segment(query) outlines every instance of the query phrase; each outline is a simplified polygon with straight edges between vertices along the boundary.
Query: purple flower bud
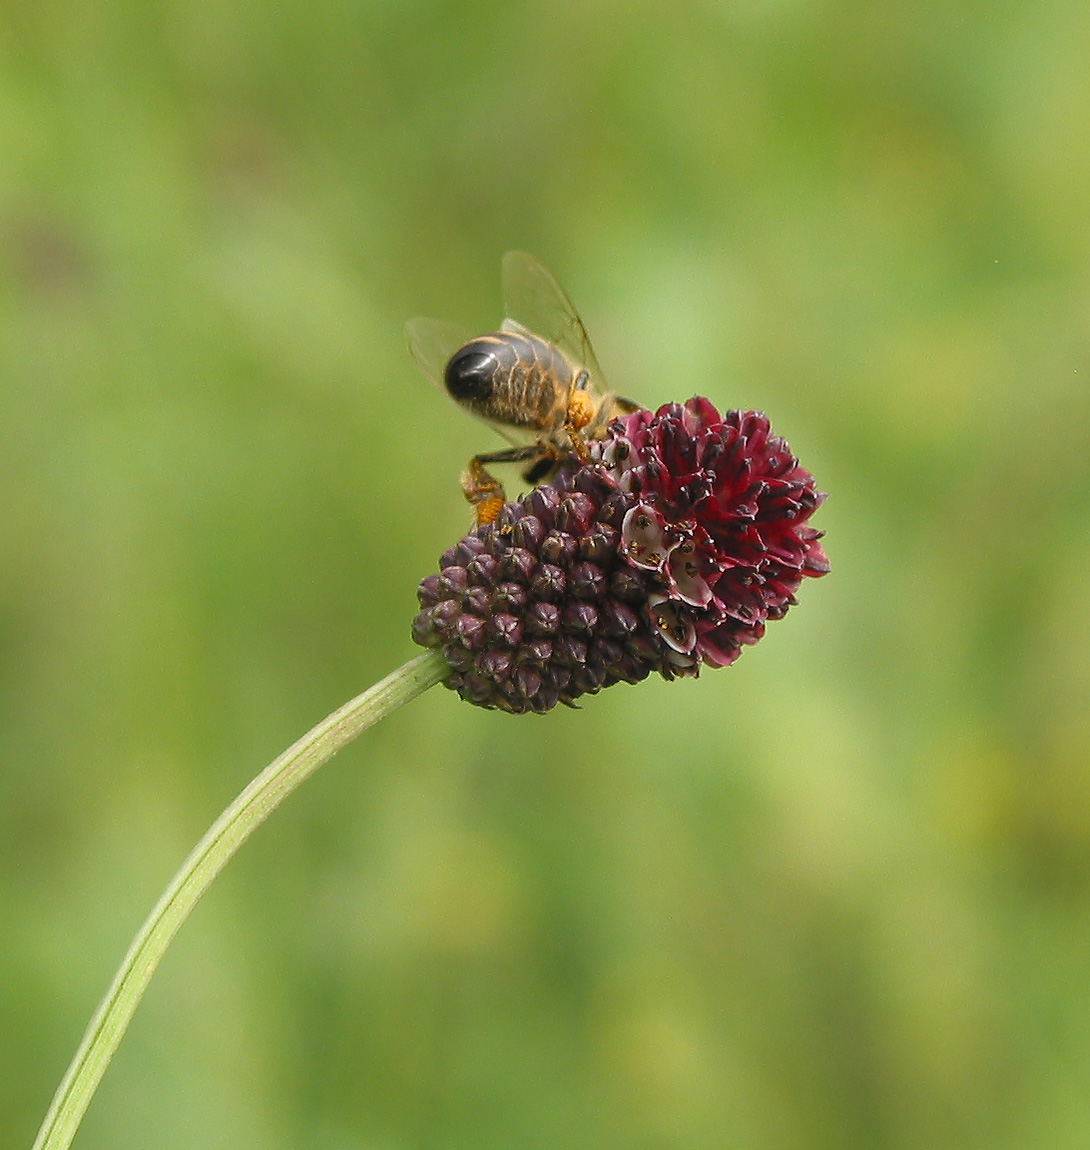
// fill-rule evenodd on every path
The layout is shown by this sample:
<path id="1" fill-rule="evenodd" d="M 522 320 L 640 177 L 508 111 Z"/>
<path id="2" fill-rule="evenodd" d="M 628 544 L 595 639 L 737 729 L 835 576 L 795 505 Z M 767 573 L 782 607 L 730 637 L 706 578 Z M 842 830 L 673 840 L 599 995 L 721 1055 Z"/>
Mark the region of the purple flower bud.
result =
<path id="1" fill-rule="evenodd" d="M 564 569 L 556 564 L 546 562 L 539 566 L 529 584 L 532 594 L 539 599 L 550 602 L 558 601 L 566 592 L 568 579 Z"/>
<path id="2" fill-rule="evenodd" d="M 487 631 L 490 639 L 506 647 L 513 647 L 518 644 L 522 631 L 522 626 L 518 617 L 505 613 L 499 613 L 491 617 L 487 622 Z"/>
<path id="3" fill-rule="evenodd" d="M 592 637 L 598 622 L 598 611 L 594 606 L 583 602 L 570 602 L 562 609 L 562 626 L 564 631 L 582 636 Z"/>
<path id="4" fill-rule="evenodd" d="M 579 562 L 572 567 L 569 588 L 570 593 L 577 598 L 586 600 L 595 601 L 601 598 L 606 586 L 606 578 L 605 574 L 599 565 L 589 562 Z"/>
<path id="5" fill-rule="evenodd" d="M 527 604 L 529 597 L 529 592 L 523 584 L 511 581 L 498 584 L 491 601 L 491 611 L 514 615 L 518 615 Z"/>

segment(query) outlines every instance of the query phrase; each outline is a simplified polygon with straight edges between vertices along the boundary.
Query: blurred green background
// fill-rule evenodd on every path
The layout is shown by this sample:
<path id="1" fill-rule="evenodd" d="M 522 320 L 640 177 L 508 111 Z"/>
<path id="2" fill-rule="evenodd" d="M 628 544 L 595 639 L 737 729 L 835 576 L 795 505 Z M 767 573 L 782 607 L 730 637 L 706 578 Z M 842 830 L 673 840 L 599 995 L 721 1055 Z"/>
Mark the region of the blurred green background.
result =
<path id="1" fill-rule="evenodd" d="M 499 444 L 421 378 L 403 346 L 403 320 L 429 313 L 485 329 L 500 319 L 499 258 L 511 246 L 536 252 L 573 294 L 613 385 L 650 406 L 704 392 L 722 406 L 763 408 L 831 497 L 818 516 L 834 567 L 738 666 L 688 682 L 617 686 L 576 711 L 518 718 L 477 711 L 438 688 L 385 722 L 316 776 L 247 846 L 175 941 L 76 1141 L 92 1148 L 736 1150 L 1090 1146 L 1090 404 L 1090 11 L 1075 1 L 877 4 L 856 0 L 706 0 L 690 3 L 168 0 L 24 1 L 4 5 L 0 27 L 0 1145 L 28 1147 L 57 1081 L 134 930 L 191 844 L 248 778 L 312 723 L 409 657 L 415 585 L 468 524 L 456 476 L 470 454 Z"/>

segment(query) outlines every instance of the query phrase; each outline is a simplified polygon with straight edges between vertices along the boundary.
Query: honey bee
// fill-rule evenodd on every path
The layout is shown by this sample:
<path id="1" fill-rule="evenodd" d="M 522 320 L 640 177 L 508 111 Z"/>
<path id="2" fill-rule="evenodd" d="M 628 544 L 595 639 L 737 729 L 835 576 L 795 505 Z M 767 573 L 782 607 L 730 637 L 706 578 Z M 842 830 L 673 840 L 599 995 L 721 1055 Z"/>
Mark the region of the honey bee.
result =
<path id="1" fill-rule="evenodd" d="M 460 479 L 466 499 L 474 506 L 477 525 L 493 522 L 506 500 L 503 485 L 487 470 L 487 464 L 523 463 L 522 479 L 531 486 L 548 478 L 568 458 L 588 462 L 587 442 L 604 437 L 607 425 L 613 418 L 639 410 L 639 405 L 605 390 L 599 367 L 583 323 L 557 280 L 538 260 L 525 252 L 509 251 L 502 260 L 502 287 L 506 316 L 498 330 L 469 339 L 454 325 L 426 318 L 411 319 L 405 326 L 410 352 L 427 377 L 445 389 L 458 404 L 495 429 L 513 446 L 473 456 Z"/>

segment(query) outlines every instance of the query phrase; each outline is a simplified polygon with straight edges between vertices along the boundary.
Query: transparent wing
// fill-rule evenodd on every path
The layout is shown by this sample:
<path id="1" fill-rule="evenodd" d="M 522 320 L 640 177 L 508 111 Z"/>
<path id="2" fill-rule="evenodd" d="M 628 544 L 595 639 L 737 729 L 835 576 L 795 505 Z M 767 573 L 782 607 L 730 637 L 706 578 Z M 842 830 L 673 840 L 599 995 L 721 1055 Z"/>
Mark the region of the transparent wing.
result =
<path id="1" fill-rule="evenodd" d="M 551 272 L 533 256 L 521 251 L 508 251 L 502 260 L 502 288 L 507 319 L 515 321 L 556 345 L 578 364 L 586 369 L 599 389 L 604 386 L 603 377 L 584 325 L 569 298 Z"/>
<path id="2" fill-rule="evenodd" d="M 444 379 L 446 366 L 455 351 L 469 341 L 471 335 L 464 329 L 453 323 L 419 316 L 408 321 L 404 327 L 410 353 L 425 375 L 446 392 Z"/>

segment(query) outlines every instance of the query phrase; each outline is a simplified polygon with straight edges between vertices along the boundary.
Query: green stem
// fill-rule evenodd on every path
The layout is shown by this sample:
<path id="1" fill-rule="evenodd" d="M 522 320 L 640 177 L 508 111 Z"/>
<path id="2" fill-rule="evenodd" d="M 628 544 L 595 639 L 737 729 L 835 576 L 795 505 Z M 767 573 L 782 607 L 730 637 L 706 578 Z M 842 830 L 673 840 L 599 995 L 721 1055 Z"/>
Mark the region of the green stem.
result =
<path id="1" fill-rule="evenodd" d="M 83 1116 L 171 939 L 235 852 L 288 795 L 362 731 L 445 678 L 451 668 L 439 655 L 430 652 L 421 654 L 327 717 L 264 769 L 225 810 L 191 852 L 136 935 L 110 987 L 89 1024 L 82 1041 L 54 1097 L 34 1145 L 34 1150 L 67 1150 Z"/>

